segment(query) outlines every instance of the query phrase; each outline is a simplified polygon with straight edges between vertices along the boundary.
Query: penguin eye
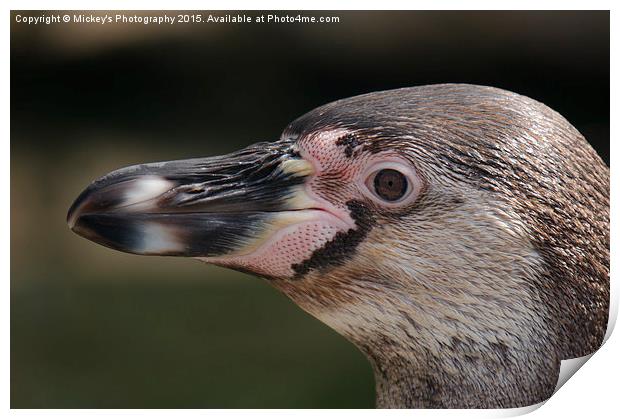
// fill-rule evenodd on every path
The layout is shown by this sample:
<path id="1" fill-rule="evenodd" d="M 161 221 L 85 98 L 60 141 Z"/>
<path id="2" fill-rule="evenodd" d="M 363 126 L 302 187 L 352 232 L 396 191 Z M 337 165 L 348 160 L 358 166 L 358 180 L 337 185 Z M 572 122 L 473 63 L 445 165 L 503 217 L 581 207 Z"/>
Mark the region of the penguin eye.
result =
<path id="1" fill-rule="evenodd" d="M 410 204 L 416 199 L 422 188 L 422 181 L 418 176 L 415 169 L 407 162 L 397 158 L 389 156 L 390 160 L 384 160 L 371 165 L 368 169 L 362 172 L 359 180 L 363 186 L 361 190 L 364 193 L 370 198 L 384 206 L 389 207 L 399 207 Z"/>
<path id="2" fill-rule="evenodd" d="M 373 185 L 373 190 L 377 196 L 386 201 L 391 202 L 395 202 L 403 198 L 407 192 L 409 187 L 408 181 L 405 175 L 394 169 L 382 169 L 374 174 Z"/>

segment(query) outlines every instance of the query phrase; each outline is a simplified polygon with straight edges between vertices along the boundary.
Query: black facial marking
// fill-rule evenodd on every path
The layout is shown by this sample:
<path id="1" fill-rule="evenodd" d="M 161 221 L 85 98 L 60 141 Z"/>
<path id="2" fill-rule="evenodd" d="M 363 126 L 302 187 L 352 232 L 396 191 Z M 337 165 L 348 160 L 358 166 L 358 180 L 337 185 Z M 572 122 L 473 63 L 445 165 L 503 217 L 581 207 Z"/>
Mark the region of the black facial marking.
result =
<path id="1" fill-rule="evenodd" d="M 312 269 L 324 270 L 328 267 L 342 265 L 349 257 L 353 255 L 357 247 L 365 238 L 375 224 L 375 218 L 372 212 L 364 203 L 355 200 L 347 202 L 347 206 L 357 227 L 346 232 L 338 232 L 333 239 L 327 242 L 322 248 L 315 250 L 309 258 L 298 264 L 293 264 L 291 267 L 295 273 L 294 279 L 300 279 Z"/>
<path id="2" fill-rule="evenodd" d="M 347 134 L 341 138 L 336 141 L 336 145 L 341 146 L 345 146 L 344 154 L 348 158 L 352 158 L 355 148 L 359 146 L 360 142 L 356 136 L 352 134 Z"/>

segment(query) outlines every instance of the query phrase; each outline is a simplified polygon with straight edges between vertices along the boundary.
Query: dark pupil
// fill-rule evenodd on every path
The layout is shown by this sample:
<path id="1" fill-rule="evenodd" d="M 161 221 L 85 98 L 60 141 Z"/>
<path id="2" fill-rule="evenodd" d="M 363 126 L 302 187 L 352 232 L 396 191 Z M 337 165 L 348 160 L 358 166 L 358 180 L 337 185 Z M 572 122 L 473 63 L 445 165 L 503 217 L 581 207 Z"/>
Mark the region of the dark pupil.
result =
<path id="1" fill-rule="evenodd" d="M 378 196 L 387 201 L 395 201 L 403 197 L 407 190 L 407 179 L 403 174 L 395 170 L 389 169 L 383 169 L 377 173 L 374 179 L 374 187 Z"/>

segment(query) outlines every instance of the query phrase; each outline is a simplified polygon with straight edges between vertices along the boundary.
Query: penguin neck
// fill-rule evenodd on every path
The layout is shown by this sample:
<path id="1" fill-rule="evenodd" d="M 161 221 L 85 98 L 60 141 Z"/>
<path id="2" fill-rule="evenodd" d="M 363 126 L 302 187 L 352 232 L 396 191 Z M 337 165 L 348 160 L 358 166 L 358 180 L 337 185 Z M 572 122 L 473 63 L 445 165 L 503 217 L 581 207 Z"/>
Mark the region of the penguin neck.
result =
<path id="1" fill-rule="evenodd" d="M 444 379 L 440 379 L 441 375 L 437 366 L 421 365 L 419 361 L 412 357 L 384 353 L 380 354 L 366 355 L 371 363 L 375 377 L 376 397 L 376 408 L 442 408 L 446 407 L 440 397 L 440 393 L 449 391 L 448 386 L 452 387 L 452 383 L 446 383 Z M 462 393 L 452 391 L 457 395 Z"/>
<path id="2" fill-rule="evenodd" d="M 363 341 L 351 339 L 370 361 L 374 372 L 376 389 L 376 404 L 378 408 L 512 408 L 528 406 L 544 401 L 552 395 L 559 373 L 559 360 L 553 358 L 553 351 L 539 343 L 545 340 L 530 342 L 528 347 L 520 345 L 513 346 L 500 340 L 487 339 L 482 334 L 479 341 L 461 336 L 453 336 L 448 339 L 409 334 L 404 342 L 400 337 L 381 335 Z"/>
<path id="3" fill-rule="evenodd" d="M 371 363 L 375 377 L 376 397 L 376 408 L 482 408 L 499 405 L 498 397 L 489 398 L 489 393 L 493 392 L 493 385 L 489 377 L 485 377 L 468 368 L 465 374 L 453 370 L 453 363 L 438 359 L 422 359 L 411 354 L 402 353 L 398 354 L 389 350 L 366 355 Z M 500 404 L 508 405 L 510 401 L 506 401 Z M 472 393 L 472 389 L 481 389 L 477 391 Z M 470 356 L 482 356 L 470 354 Z M 488 400 L 489 406 L 485 405 Z"/>
<path id="4" fill-rule="evenodd" d="M 367 290 L 353 303 L 349 302 L 327 309 L 305 294 L 294 294 L 295 300 L 300 306 L 352 342 L 370 361 L 375 375 L 377 408 L 512 408 L 528 406 L 544 401 L 552 395 L 558 379 L 560 362 L 556 346 L 558 338 L 547 317 L 544 304 L 536 294 L 523 295 L 505 285 L 511 282 L 504 277 L 504 294 L 488 296 L 479 292 L 475 299 L 458 294 L 442 293 L 440 297 L 420 292 L 407 293 L 407 289 L 398 289 L 390 294 L 388 288 L 383 288 L 379 296 L 374 289 Z"/>

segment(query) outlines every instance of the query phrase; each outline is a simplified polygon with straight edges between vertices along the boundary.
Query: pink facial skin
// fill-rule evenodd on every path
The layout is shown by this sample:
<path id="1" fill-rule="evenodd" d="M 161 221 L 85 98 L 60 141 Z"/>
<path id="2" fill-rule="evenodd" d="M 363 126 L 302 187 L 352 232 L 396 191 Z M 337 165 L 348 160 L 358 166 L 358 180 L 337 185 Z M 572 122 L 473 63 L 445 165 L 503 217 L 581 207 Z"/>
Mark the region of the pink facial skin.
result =
<path id="1" fill-rule="evenodd" d="M 294 277 L 295 273 L 292 267 L 295 263 L 300 263 L 309 258 L 315 250 L 319 249 L 340 231 L 346 231 L 351 228 L 348 224 L 328 212 L 320 210 L 304 210 L 307 221 L 291 224 L 277 231 L 255 250 L 247 254 L 238 256 L 228 256 L 213 258 L 200 258 L 201 260 L 218 265 L 250 271 L 267 277 L 284 279 Z"/>
<path id="2" fill-rule="evenodd" d="M 301 156 L 312 163 L 315 168 L 316 175 L 309 180 L 308 191 L 316 197 L 323 199 L 348 214 L 346 203 L 352 200 L 358 200 L 367 201 L 373 205 L 385 209 L 395 209 L 409 205 L 413 203 L 423 188 L 423 182 L 410 162 L 394 152 L 371 154 L 364 154 L 347 158 L 344 151 L 344 147 L 336 144 L 339 139 L 351 133 L 343 129 L 338 129 L 303 138 L 298 144 Z M 403 199 L 392 203 L 380 199 L 373 191 L 369 181 L 374 173 L 386 168 L 396 169 L 406 176 L 410 185 L 410 189 Z"/>
<path id="3" fill-rule="evenodd" d="M 347 207 L 347 202 L 353 200 L 378 201 L 376 197 L 367 185 L 367 177 L 384 167 L 397 168 L 412 180 L 412 193 L 408 194 L 414 198 L 420 186 L 414 182 L 417 178 L 413 169 L 399 156 L 384 155 L 347 157 L 342 146 L 336 144 L 337 140 L 347 134 L 346 130 L 339 129 L 303 138 L 297 144 L 299 155 L 313 166 L 314 173 L 307 181 L 303 188 L 306 199 L 305 209 L 298 209 L 274 213 L 273 224 L 267 233 L 267 238 L 257 247 L 244 254 L 199 259 L 213 264 L 248 271 L 271 278 L 288 279 L 295 277 L 293 266 L 307 260 L 340 232 L 344 233 L 356 227 Z M 410 201 L 411 197 L 407 197 L 405 202 L 389 205 L 403 205 Z"/>

